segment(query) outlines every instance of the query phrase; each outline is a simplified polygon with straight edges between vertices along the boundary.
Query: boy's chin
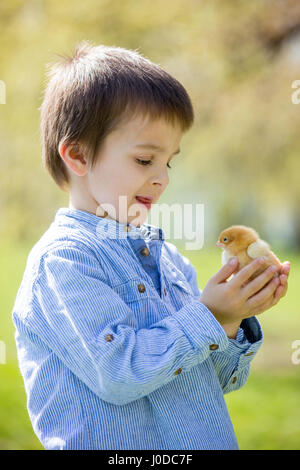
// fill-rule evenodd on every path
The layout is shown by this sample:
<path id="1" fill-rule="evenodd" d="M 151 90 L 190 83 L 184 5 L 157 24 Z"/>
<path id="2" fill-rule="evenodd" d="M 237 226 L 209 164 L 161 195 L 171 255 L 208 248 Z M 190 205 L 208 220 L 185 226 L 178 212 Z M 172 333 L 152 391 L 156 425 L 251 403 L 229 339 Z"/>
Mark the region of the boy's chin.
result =
<path id="1" fill-rule="evenodd" d="M 140 204 L 135 204 L 130 207 L 127 217 L 127 222 L 137 227 L 140 227 L 147 219 L 148 215 L 148 211 L 147 207 L 144 207 Z"/>
<path id="2" fill-rule="evenodd" d="M 145 222 L 146 218 L 144 217 L 137 217 L 133 218 L 128 218 L 128 224 L 129 222 L 132 226 L 133 225 L 138 228 Z"/>
<path id="3" fill-rule="evenodd" d="M 147 216 L 140 214 L 141 215 L 138 214 L 133 216 L 128 214 L 118 214 L 116 218 L 116 220 L 118 223 L 125 224 L 130 224 L 136 227 L 139 227 L 146 221 L 147 217 Z"/>

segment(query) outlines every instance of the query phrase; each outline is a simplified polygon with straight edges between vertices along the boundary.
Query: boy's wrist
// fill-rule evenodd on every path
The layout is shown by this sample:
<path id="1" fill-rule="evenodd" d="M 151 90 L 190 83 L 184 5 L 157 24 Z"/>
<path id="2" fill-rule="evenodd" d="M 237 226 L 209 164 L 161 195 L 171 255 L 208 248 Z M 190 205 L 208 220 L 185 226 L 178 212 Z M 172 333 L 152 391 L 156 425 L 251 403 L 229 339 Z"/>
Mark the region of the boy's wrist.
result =
<path id="1" fill-rule="evenodd" d="M 206 306 L 211 312 L 215 317 L 225 331 L 229 339 L 236 339 L 237 334 L 241 323 L 242 319 L 229 323 L 223 323 L 223 322 L 220 318 L 220 316 L 216 315 L 213 308 L 206 302 L 204 301 L 203 303 L 203 298 L 201 295 L 198 300 Z"/>
<path id="2" fill-rule="evenodd" d="M 226 333 L 229 339 L 236 339 L 241 323 L 241 321 L 238 321 L 238 322 L 222 325 L 222 326 Z"/>
<path id="3" fill-rule="evenodd" d="M 229 339 L 236 339 L 236 337 L 242 321 L 242 319 L 238 320 L 234 322 L 222 324 L 224 323 L 218 318 L 217 317 L 213 311 L 213 310 L 207 303 L 203 302 L 202 295 L 198 300 L 206 306 L 211 312 L 215 317 L 222 327 L 226 333 Z"/>

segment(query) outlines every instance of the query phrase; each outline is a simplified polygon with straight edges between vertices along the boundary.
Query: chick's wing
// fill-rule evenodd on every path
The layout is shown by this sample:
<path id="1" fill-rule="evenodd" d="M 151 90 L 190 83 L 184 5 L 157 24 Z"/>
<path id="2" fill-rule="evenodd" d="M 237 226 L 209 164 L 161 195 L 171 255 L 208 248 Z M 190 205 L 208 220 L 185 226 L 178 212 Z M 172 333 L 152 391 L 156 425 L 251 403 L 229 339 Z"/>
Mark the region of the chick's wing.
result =
<path id="1" fill-rule="evenodd" d="M 253 243 L 248 246 L 247 253 L 249 257 L 254 259 L 261 256 L 266 257 L 267 257 L 269 252 L 270 252 L 270 247 L 266 241 L 260 239 L 259 240 Z"/>
<path id="2" fill-rule="evenodd" d="M 268 243 L 263 240 L 259 239 L 259 240 L 253 243 L 248 246 L 247 253 L 250 258 L 254 259 L 258 257 L 264 257 L 266 261 L 266 264 L 274 264 L 279 266 L 280 262 L 276 255 L 272 252 Z"/>

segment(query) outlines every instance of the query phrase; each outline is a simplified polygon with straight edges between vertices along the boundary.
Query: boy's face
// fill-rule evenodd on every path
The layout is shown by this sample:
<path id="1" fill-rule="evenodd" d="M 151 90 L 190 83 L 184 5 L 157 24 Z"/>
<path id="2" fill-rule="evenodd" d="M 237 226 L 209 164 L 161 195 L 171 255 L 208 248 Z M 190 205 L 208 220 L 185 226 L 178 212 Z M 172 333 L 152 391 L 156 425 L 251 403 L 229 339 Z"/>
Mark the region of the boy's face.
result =
<path id="1" fill-rule="evenodd" d="M 167 165 L 178 151 L 183 133 L 179 125 L 174 126 L 162 119 L 152 121 L 144 117 L 138 117 L 128 122 L 108 135 L 98 153 L 96 163 L 93 169 L 82 168 L 82 172 L 79 176 L 77 171 L 71 173 L 70 207 L 88 211 L 100 215 L 99 205 L 108 212 L 108 217 L 122 223 L 131 223 L 138 226 L 146 220 L 149 208 L 137 201 L 135 196 L 153 197 L 152 205 L 157 202 L 169 183 L 169 169 Z M 151 144 L 161 148 L 159 149 L 148 148 L 141 145 Z M 68 159 L 63 159 L 71 170 Z M 140 163 L 138 159 L 151 164 Z"/>

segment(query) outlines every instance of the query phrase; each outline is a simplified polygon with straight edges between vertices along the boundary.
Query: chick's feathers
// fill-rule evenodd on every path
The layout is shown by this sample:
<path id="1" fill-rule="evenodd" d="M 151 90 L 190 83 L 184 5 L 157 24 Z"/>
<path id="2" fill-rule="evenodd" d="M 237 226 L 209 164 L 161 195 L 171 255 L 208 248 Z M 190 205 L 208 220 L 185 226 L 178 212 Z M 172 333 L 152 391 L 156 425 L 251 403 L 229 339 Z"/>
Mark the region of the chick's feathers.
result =
<path id="1" fill-rule="evenodd" d="M 255 277 L 261 272 L 265 270 L 268 265 L 274 265 L 281 267 L 280 261 L 272 251 L 268 243 L 260 238 L 258 233 L 252 228 L 241 225 L 233 225 L 222 231 L 218 239 L 217 246 L 219 246 L 223 249 L 222 258 L 222 264 L 226 264 L 229 260 L 231 258 L 236 256 L 239 261 L 238 271 L 258 257 L 263 257 L 265 260 L 265 264 L 254 273 L 249 280 L 253 279 Z"/>

